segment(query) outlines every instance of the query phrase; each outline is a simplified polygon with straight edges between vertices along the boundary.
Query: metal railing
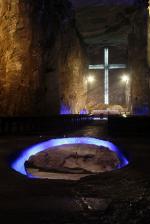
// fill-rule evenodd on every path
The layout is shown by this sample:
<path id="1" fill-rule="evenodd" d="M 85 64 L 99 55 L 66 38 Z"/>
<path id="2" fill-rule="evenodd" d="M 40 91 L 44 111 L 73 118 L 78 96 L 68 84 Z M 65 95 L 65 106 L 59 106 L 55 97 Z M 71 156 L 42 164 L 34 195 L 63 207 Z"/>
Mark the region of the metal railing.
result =
<path id="1" fill-rule="evenodd" d="M 86 115 L 62 115 L 60 116 L 38 117 L 0 117 L 0 135 L 15 134 L 33 134 L 49 132 L 62 131 L 77 129 L 91 122 L 91 120 L 90 116 Z"/>
<path id="2" fill-rule="evenodd" d="M 131 115 L 126 117 L 115 115 L 117 116 L 108 116 L 108 131 L 111 136 L 119 137 L 122 136 L 150 136 L 149 127 L 150 129 L 150 116 L 135 116 Z"/>

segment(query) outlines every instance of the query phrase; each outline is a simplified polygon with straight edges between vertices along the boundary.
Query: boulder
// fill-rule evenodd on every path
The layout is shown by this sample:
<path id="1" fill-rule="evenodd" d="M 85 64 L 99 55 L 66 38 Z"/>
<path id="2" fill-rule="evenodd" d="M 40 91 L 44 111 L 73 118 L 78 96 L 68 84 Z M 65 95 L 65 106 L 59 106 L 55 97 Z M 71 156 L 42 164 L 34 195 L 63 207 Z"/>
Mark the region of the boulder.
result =
<path id="1" fill-rule="evenodd" d="M 54 173 L 59 174 L 57 173 L 68 174 L 78 174 L 82 174 L 86 176 L 90 174 L 97 174 L 103 172 L 110 171 L 116 169 L 120 163 L 120 161 L 116 154 L 116 153 L 105 147 L 86 144 L 71 144 L 69 145 L 64 145 L 50 148 L 30 157 L 28 161 L 26 161 L 25 165 L 27 172 L 33 175 L 33 170 L 35 173 L 35 170 L 39 172 L 44 172 L 44 176 L 46 176 L 46 173 Z M 37 176 L 37 172 L 36 173 Z"/>

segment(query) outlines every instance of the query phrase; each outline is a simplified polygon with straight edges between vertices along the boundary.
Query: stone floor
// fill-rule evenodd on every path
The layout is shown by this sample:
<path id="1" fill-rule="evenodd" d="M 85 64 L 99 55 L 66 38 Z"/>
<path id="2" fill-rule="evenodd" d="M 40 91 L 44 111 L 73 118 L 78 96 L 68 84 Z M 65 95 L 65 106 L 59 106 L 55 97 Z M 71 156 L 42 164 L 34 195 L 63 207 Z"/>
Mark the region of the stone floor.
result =
<path id="1" fill-rule="evenodd" d="M 9 136 L 0 138 L 0 220 L 4 219 L 4 223 L 15 221 L 15 223 L 39 223 L 46 224 L 63 223 L 67 224 L 78 223 L 84 224 L 89 223 L 95 224 L 99 223 L 104 224 L 121 224 L 128 223 L 135 224 L 150 223 L 150 144 L 150 140 L 142 137 L 115 138 L 112 139 L 111 137 L 107 135 L 107 122 L 97 121 L 96 122 L 78 131 L 57 136 L 57 137 L 82 136 L 90 136 L 110 140 L 124 150 L 130 159 L 130 165 L 120 170 L 85 178 L 77 182 L 69 181 L 56 181 L 33 179 L 28 179 L 10 169 L 9 164 L 12 158 L 12 155 L 29 146 L 38 142 L 46 140 L 50 138 L 56 137 L 51 134 L 42 136 Z"/>

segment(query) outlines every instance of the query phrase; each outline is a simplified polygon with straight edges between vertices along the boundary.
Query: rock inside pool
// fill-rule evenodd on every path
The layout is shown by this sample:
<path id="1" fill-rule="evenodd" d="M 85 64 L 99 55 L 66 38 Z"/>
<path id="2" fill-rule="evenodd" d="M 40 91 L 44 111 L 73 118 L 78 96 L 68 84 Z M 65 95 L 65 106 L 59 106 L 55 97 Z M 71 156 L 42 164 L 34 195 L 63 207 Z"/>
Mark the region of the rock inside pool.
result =
<path id="1" fill-rule="evenodd" d="M 86 144 L 70 144 L 68 145 L 64 145 L 53 147 L 38 153 L 30 157 L 25 163 L 25 167 L 28 174 L 38 177 L 42 178 L 57 179 L 66 179 L 77 180 L 81 178 L 89 175 L 96 174 L 109 171 L 116 169 L 119 165 L 120 161 L 116 153 L 105 147 Z"/>

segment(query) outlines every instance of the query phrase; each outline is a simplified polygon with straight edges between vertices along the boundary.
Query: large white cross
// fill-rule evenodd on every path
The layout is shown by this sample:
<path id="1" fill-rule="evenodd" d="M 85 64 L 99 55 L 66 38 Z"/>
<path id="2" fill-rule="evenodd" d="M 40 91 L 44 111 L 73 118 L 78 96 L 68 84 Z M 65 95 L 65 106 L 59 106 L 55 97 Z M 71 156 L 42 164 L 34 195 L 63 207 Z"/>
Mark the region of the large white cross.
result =
<path id="1" fill-rule="evenodd" d="M 112 69 L 122 69 L 126 68 L 126 65 L 124 64 L 109 64 L 109 53 L 108 48 L 105 48 L 104 51 L 104 64 L 94 65 L 89 65 L 89 68 L 90 70 L 97 69 L 95 70 L 100 69 L 100 70 L 104 69 L 105 73 L 104 80 L 104 102 L 105 104 L 109 104 L 109 70 Z"/>

